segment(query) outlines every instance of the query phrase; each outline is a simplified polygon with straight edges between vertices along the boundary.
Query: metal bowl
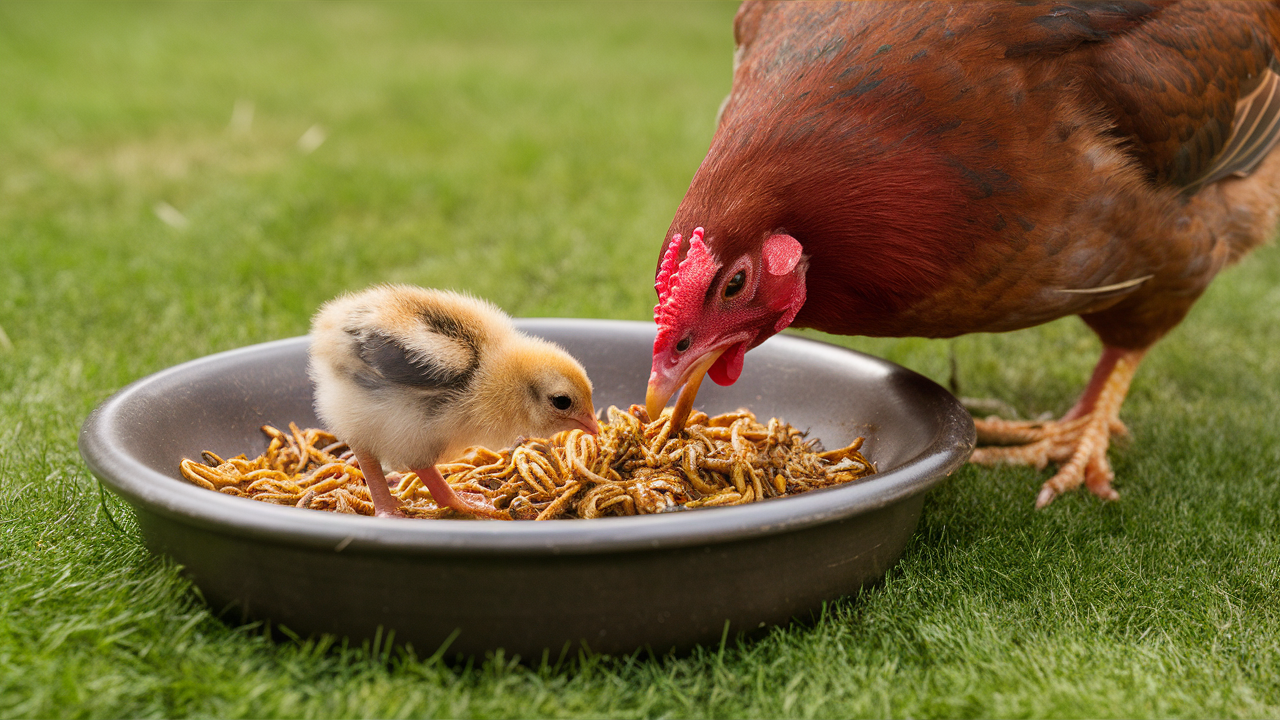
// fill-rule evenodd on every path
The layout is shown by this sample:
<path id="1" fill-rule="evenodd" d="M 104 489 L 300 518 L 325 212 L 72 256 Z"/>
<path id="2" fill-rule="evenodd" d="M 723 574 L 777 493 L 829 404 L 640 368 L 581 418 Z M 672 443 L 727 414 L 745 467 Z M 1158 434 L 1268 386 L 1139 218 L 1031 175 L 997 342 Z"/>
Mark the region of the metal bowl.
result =
<path id="1" fill-rule="evenodd" d="M 178 561 L 214 609 L 282 625 L 299 634 L 330 633 L 360 641 L 382 631 L 429 653 L 449 641 L 448 654 L 477 655 L 499 647 L 529 659 L 583 643 L 597 652 L 626 653 L 646 646 L 658 653 L 720 638 L 727 621 L 735 631 L 781 624 L 881 578 L 899 557 L 917 524 L 924 493 L 968 459 L 976 437 L 970 416 L 944 388 L 905 368 L 836 346 L 778 335 L 751 352 L 741 379 L 730 388 L 704 384 L 697 407 L 713 414 L 746 406 L 762 417 L 779 416 L 837 448 L 865 434 L 864 452 L 880 471 L 866 482 L 743 506 L 590 521 L 498 522 L 372 518 L 294 509 L 208 492 L 180 478 L 179 461 L 208 449 L 226 457 L 265 449 L 261 424 L 318 426 L 306 371 L 307 337 L 265 343 L 194 360 L 139 380 L 112 396 L 91 414 L 80 433 L 80 451 L 94 475 L 133 506 L 147 546 Z M 558 342 L 585 365 L 595 385 L 596 408 L 642 401 L 655 327 L 639 322 L 552 319 L 517 321 L 522 330 Z"/>

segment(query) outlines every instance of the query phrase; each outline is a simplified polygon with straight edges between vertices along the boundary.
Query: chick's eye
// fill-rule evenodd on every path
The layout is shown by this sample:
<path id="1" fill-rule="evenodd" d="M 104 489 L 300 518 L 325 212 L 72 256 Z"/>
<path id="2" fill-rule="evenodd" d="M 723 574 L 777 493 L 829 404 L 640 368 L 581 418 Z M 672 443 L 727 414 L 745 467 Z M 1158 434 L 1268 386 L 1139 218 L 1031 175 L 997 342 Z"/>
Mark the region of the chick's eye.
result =
<path id="1" fill-rule="evenodd" d="M 559 410 L 567 410 L 572 406 L 572 401 L 569 396 L 562 394 L 551 396 L 550 401 L 553 407 Z"/>
<path id="2" fill-rule="evenodd" d="M 723 297 L 727 299 L 731 298 L 738 294 L 744 287 L 746 277 L 744 271 L 740 271 L 733 275 L 726 284 L 723 291 Z"/>
<path id="3" fill-rule="evenodd" d="M 677 352 L 685 352 L 689 347 L 691 343 L 690 337 L 685 337 L 676 344 L 675 348 Z"/>

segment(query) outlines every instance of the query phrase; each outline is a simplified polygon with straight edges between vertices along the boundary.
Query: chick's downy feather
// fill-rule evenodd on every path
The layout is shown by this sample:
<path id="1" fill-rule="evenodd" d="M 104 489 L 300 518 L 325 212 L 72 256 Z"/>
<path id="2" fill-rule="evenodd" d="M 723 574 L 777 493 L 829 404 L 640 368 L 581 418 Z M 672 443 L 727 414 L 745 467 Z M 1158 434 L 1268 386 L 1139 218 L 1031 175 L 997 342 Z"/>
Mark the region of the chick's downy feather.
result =
<path id="1" fill-rule="evenodd" d="M 399 285 L 385 285 L 335 299 L 321 307 L 313 320 L 310 368 L 318 414 L 327 427 L 354 449 L 394 469 L 422 472 L 476 444 L 497 449 L 511 444 L 520 436 L 548 436 L 566 429 L 597 430 L 590 380 L 579 362 L 555 344 L 520 333 L 505 314 L 487 302 L 452 292 Z"/>

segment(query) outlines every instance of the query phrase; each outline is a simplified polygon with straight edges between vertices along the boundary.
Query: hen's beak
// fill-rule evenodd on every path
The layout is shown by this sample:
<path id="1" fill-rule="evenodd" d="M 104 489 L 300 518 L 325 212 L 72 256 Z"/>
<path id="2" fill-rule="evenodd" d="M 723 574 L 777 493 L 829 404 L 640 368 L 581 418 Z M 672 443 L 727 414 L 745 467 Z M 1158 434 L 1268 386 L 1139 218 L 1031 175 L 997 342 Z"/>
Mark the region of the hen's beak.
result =
<path id="1" fill-rule="evenodd" d="M 672 382 L 670 378 L 660 376 L 655 373 L 651 378 L 646 392 L 646 408 L 651 420 L 659 418 L 667 402 L 677 389 L 683 386 L 673 413 L 674 429 L 682 428 L 685 420 L 688 416 L 701 383 L 708 371 L 726 349 L 720 348 L 709 353 L 690 366 L 687 372 Z"/>

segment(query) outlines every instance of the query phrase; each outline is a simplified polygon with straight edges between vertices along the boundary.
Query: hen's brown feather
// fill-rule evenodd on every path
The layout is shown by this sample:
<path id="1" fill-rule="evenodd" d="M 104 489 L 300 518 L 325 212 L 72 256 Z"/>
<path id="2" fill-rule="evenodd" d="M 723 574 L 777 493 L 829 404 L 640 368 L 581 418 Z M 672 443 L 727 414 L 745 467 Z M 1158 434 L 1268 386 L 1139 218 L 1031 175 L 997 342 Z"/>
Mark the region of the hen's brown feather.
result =
<path id="1" fill-rule="evenodd" d="M 708 245 L 726 266 L 776 231 L 797 237 L 810 259 L 807 302 L 794 323 L 843 334 L 942 336 L 1022 328 L 1072 314 L 1082 315 L 1110 346 L 1145 348 L 1177 324 L 1220 268 L 1266 238 L 1273 230 L 1280 175 L 1264 162 L 1276 138 L 1278 106 L 1269 104 L 1280 24 L 1277 3 L 1099 3 L 821 4 L 745 3 L 735 22 L 735 79 L 710 149 L 675 217 L 667 237 L 705 226 Z"/>

